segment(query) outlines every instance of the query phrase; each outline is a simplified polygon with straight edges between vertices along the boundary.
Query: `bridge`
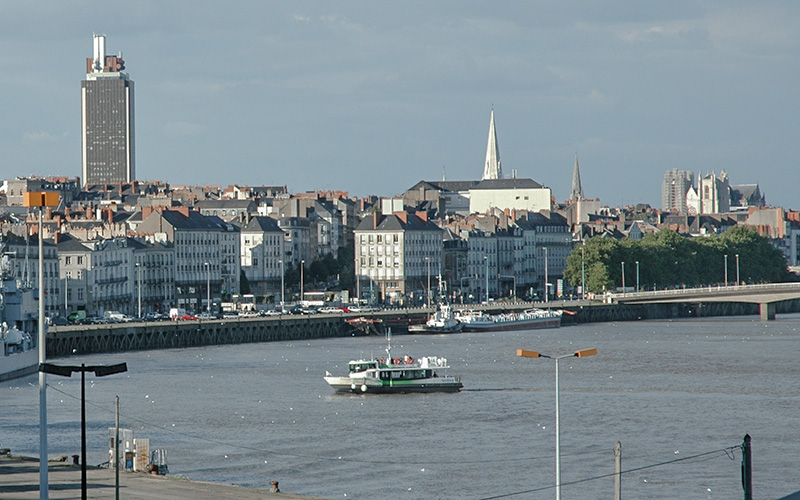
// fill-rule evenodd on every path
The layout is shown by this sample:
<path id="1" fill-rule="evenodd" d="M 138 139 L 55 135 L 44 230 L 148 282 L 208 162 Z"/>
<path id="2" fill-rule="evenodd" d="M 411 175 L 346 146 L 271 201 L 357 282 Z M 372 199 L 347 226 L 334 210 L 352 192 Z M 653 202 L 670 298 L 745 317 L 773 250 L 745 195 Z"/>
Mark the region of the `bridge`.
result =
<path id="1" fill-rule="evenodd" d="M 613 303 L 626 304 L 708 302 L 734 302 L 759 304 L 761 320 L 775 320 L 775 303 L 789 300 L 800 299 L 800 281 L 789 283 L 779 283 L 746 285 L 716 286 L 635 292 L 617 292 L 608 294 L 606 300 Z"/>

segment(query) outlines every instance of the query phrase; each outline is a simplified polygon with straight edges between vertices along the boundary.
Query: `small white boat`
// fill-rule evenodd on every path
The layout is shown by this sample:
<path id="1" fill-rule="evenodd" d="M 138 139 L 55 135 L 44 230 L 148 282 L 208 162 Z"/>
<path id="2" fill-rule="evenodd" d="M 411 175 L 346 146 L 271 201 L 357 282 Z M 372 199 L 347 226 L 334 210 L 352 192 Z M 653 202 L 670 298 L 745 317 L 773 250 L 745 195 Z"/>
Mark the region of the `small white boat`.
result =
<path id="1" fill-rule="evenodd" d="M 327 371 L 324 380 L 338 393 L 364 393 L 371 394 L 404 393 L 457 392 L 463 387 L 459 377 L 446 375 L 448 367 L 446 358 L 431 356 L 414 359 L 408 356 L 401 358 L 392 358 L 391 349 L 391 337 L 389 334 L 389 344 L 386 350 L 387 357 L 355 360 L 348 362 L 348 376 L 334 376 Z"/>
<path id="2" fill-rule="evenodd" d="M 454 315 L 450 305 L 442 303 L 437 308 L 433 315 L 430 316 L 426 323 L 417 325 L 410 325 L 408 329 L 409 333 L 452 333 L 461 331 L 462 327 L 461 323 Z"/>
<path id="3" fill-rule="evenodd" d="M 462 311 L 456 314 L 456 318 L 463 326 L 464 331 L 500 331 L 547 328 L 556 328 L 561 325 L 562 310 L 540 309 L 530 309 L 522 312 L 516 312 L 497 314 L 487 314 L 480 311 Z"/>

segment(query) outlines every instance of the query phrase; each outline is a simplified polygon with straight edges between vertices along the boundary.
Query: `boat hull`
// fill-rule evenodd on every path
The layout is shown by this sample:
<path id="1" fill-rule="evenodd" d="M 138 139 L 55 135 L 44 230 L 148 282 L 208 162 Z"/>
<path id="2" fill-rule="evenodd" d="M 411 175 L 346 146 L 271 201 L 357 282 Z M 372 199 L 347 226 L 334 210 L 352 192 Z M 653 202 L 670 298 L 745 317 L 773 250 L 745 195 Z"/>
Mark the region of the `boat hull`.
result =
<path id="1" fill-rule="evenodd" d="M 450 392 L 458 392 L 464 386 L 456 377 L 446 377 L 406 381 L 377 381 L 369 379 L 330 376 L 332 377 L 324 377 L 325 381 L 338 393 L 365 394 L 388 394 Z"/>
<path id="2" fill-rule="evenodd" d="M 463 330 L 468 332 L 483 331 L 507 331 L 516 330 L 535 329 L 556 328 L 560 327 L 561 321 L 561 317 L 554 318 L 500 322 L 467 322 L 463 323 Z"/>
<path id="3" fill-rule="evenodd" d="M 38 372 L 38 349 L 32 349 L 26 351 L 5 355 L 0 354 L 0 381 L 4 381 L 22 377 Z"/>

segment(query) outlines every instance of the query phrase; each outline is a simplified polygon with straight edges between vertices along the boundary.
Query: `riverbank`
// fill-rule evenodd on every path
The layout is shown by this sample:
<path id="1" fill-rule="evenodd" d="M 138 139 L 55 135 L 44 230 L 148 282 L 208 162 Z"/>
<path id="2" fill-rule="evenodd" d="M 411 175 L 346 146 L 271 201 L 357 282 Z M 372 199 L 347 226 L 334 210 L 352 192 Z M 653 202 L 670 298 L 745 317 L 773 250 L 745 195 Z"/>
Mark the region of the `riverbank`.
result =
<path id="1" fill-rule="evenodd" d="M 138 473 L 120 472 L 120 497 L 129 500 L 193 500 L 206 499 L 227 500 L 254 500 L 279 499 L 302 500 L 325 500 L 318 497 L 302 496 L 284 492 L 271 492 L 268 483 L 265 489 L 245 488 L 231 485 L 183 479 L 177 477 Z M 34 500 L 39 498 L 39 459 L 3 454 L 0 458 L 0 497 L 11 500 Z M 81 466 L 65 462 L 50 462 L 48 470 L 49 498 L 55 500 L 76 500 L 81 498 Z M 114 499 L 116 495 L 115 471 L 111 469 L 92 467 L 87 467 L 87 498 L 92 499 Z"/>

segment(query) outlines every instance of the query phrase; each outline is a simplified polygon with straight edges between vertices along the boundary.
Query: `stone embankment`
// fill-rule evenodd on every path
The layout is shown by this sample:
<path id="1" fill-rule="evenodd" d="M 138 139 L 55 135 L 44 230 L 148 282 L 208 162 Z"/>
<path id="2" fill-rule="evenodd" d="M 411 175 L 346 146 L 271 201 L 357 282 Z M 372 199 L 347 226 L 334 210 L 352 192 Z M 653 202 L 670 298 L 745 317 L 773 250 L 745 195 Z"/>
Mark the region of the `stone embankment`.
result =
<path id="1" fill-rule="evenodd" d="M 307 316 L 287 315 L 270 317 L 113 324 L 52 327 L 47 334 L 47 358 L 63 357 L 75 354 L 109 353 L 139 350 L 177 348 L 258 342 L 283 341 L 349 336 L 388 331 L 398 334 L 406 333 L 409 324 L 424 322 L 429 310 L 419 309 L 391 309 L 369 314 L 320 314 Z M 562 325 L 599 322 L 651 320 L 678 318 L 751 315 L 759 315 L 758 304 L 713 302 L 706 303 L 628 304 L 605 304 L 588 301 L 555 301 L 535 306 L 563 309 Z M 492 312 L 528 309 L 535 305 L 530 303 L 498 303 L 487 306 L 465 306 L 455 305 L 455 309 L 474 308 Z M 778 313 L 796 312 L 800 306 L 800 300 L 778 303 Z M 364 317 L 381 321 L 368 328 L 361 328 L 346 321 Z"/>

